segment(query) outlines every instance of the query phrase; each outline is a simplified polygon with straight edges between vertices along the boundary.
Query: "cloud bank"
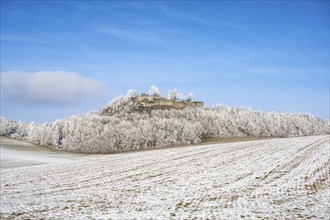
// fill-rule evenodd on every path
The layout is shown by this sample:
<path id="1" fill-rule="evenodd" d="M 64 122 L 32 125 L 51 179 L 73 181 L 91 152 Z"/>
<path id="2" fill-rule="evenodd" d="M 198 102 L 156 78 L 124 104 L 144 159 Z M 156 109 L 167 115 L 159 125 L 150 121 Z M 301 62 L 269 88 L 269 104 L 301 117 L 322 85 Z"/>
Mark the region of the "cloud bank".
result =
<path id="1" fill-rule="evenodd" d="M 85 77 L 73 72 L 59 71 L 43 71 L 31 73 L 16 71 L 10 71 L 8 72 L 1 73 L 1 97 L 3 101 L 18 103 L 18 104 L 51 105 L 76 104 L 81 103 L 89 99 L 100 97 L 104 91 L 104 89 L 101 83 L 93 79 Z"/>

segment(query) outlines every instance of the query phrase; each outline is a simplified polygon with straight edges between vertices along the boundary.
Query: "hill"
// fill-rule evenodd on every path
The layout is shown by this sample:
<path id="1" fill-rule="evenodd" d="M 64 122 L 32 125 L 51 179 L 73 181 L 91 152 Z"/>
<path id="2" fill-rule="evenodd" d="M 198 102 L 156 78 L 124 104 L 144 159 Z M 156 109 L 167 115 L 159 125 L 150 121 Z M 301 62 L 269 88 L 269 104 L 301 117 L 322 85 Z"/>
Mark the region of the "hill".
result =
<path id="1" fill-rule="evenodd" d="M 185 145 L 202 142 L 206 137 L 288 137 L 305 136 L 329 134 L 329 122 L 309 115 L 256 112 L 250 110 L 223 106 L 207 107 L 199 107 L 185 106 L 185 108 L 151 108 L 139 105 L 136 101 L 136 94 L 130 89 L 126 96 L 122 96 L 115 99 L 98 112 L 93 112 L 66 118 L 50 124 L 40 124 L 16 122 L 1 117 L 0 135 L 22 140 L 37 144 L 71 152 L 100 153 L 120 152 L 144 149 L 154 149 L 169 146 Z"/>

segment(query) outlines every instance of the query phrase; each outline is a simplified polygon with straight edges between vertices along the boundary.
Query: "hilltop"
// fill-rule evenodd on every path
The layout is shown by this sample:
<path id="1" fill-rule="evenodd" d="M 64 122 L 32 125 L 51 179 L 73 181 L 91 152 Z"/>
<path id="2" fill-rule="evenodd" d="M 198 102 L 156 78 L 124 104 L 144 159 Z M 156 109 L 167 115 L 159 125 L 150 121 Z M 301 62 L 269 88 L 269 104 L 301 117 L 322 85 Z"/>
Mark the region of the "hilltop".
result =
<path id="1" fill-rule="evenodd" d="M 212 107 L 204 107 L 201 102 L 191 102 L 192 94 L 183 95 L 175 90 L 169 91 L 167 99 L 161 97 L 157 87 L 151 87 L 148 95 L 137 96 L 135 90 L 129 90 L 127 94 L 114 99 L 98 112 L 91 112 L 62 119 L 50 124 L 40 124 L 17 122 L 1 117 L 0 135 L 22 140 L 56 149 L 74 152 L 95 153 L 107 153 L 160 148 L 170 146 L 184 145 L 202 142 L 206 137 L 290 137 L 320 135 L 329 134 L 329 122 L 310 115 L 256 112 L 248 109 L 234 108 L 220 105 Z"/>
<path id="2" fill-rule="evenodd" d="M 201 101 L 193 101 L 192 102 L 191 97 L 185 98 L 187 99 L 180 100 L 177 98 L 167 99 L 161 96 L 158 94 L 159 93 L 150 95 L 145 93 L 141 93 L 143 94 L 137 96 L 133 95 L 127 99 L 130 99 L 131 103 L 134 107 L 130 110 L 134 111 L 138 111 L 140 112 L 148 110 L 157 109 L 165 110 L 166 109 L 182 109 L 188 107 L 203 107 L 204 103 Z M 107 115 L 109 116 L 113 114 L 115 110 L 112 104 L 109 105 L 104 108 L 103 108 L 100 114 L 103 115 Z"/>

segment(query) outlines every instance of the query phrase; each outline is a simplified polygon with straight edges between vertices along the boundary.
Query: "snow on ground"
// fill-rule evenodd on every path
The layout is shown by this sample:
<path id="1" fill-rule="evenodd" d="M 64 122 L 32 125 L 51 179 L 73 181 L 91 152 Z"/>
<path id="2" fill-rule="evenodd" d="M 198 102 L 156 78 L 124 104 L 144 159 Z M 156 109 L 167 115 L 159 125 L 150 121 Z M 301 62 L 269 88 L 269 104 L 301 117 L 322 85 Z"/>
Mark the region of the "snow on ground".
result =
<path id="1" fill-rule="evenodd" d="M 330 167 L 329 136 L 315 136 L 298 138 L 280 139 L 185 147 L 141 152 L 83 157 L 79 160 L 66 163 L 50 164 L 1 170 L 1 219 L 127 219 L 300 219 L 330 219 L 329 197 L 330 193 Z"/>
<path id="2" fill-rule="evenodd" d="M 52 149 L 29 143 L 17 140 L 4 137 L 1 136 L 0 138 L 1 164 L 1 170 L 7 169 L 15 167 L 19 167 L 37 165 L 53 163 L 61 163 L 70 161 L 78 159 L 83 156 L 86 156 L 86 154 L 82 154 L 70 153 L 62 151 L 57 151 Z"/>

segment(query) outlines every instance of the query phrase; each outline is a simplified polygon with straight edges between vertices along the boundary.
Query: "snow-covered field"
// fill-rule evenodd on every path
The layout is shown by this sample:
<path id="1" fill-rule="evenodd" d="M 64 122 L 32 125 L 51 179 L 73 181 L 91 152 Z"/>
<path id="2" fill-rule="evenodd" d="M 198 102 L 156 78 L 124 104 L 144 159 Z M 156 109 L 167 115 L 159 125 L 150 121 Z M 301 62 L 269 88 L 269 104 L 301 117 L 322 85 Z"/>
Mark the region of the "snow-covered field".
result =
<path id="1" fill-rule="evenodd" d="M 330 155 L 329 136 L 306 137 L 196 146 L 130 153 L 83 157 L 70 162 L 6 169 L 1 171 L 1 219 L 150 219 L 330 219 L 330 202 Z"/>
<path id="2" fill-rule="evenodd" d="M 78 159 L 83 156 L 87 156 L 87 154 L 80 154 L 72 153 L 61 151 L 57 151 L 50 148 L 44 147 L 26 142 L 21 141 L 0 136 L 0 145 L 1 159 L 0 163 L 1 167 L 1 170 L 7 169 L 15 167 L 19 167 L 37 165 L 54 163 L 58 163 L 67 162 Z"/>

